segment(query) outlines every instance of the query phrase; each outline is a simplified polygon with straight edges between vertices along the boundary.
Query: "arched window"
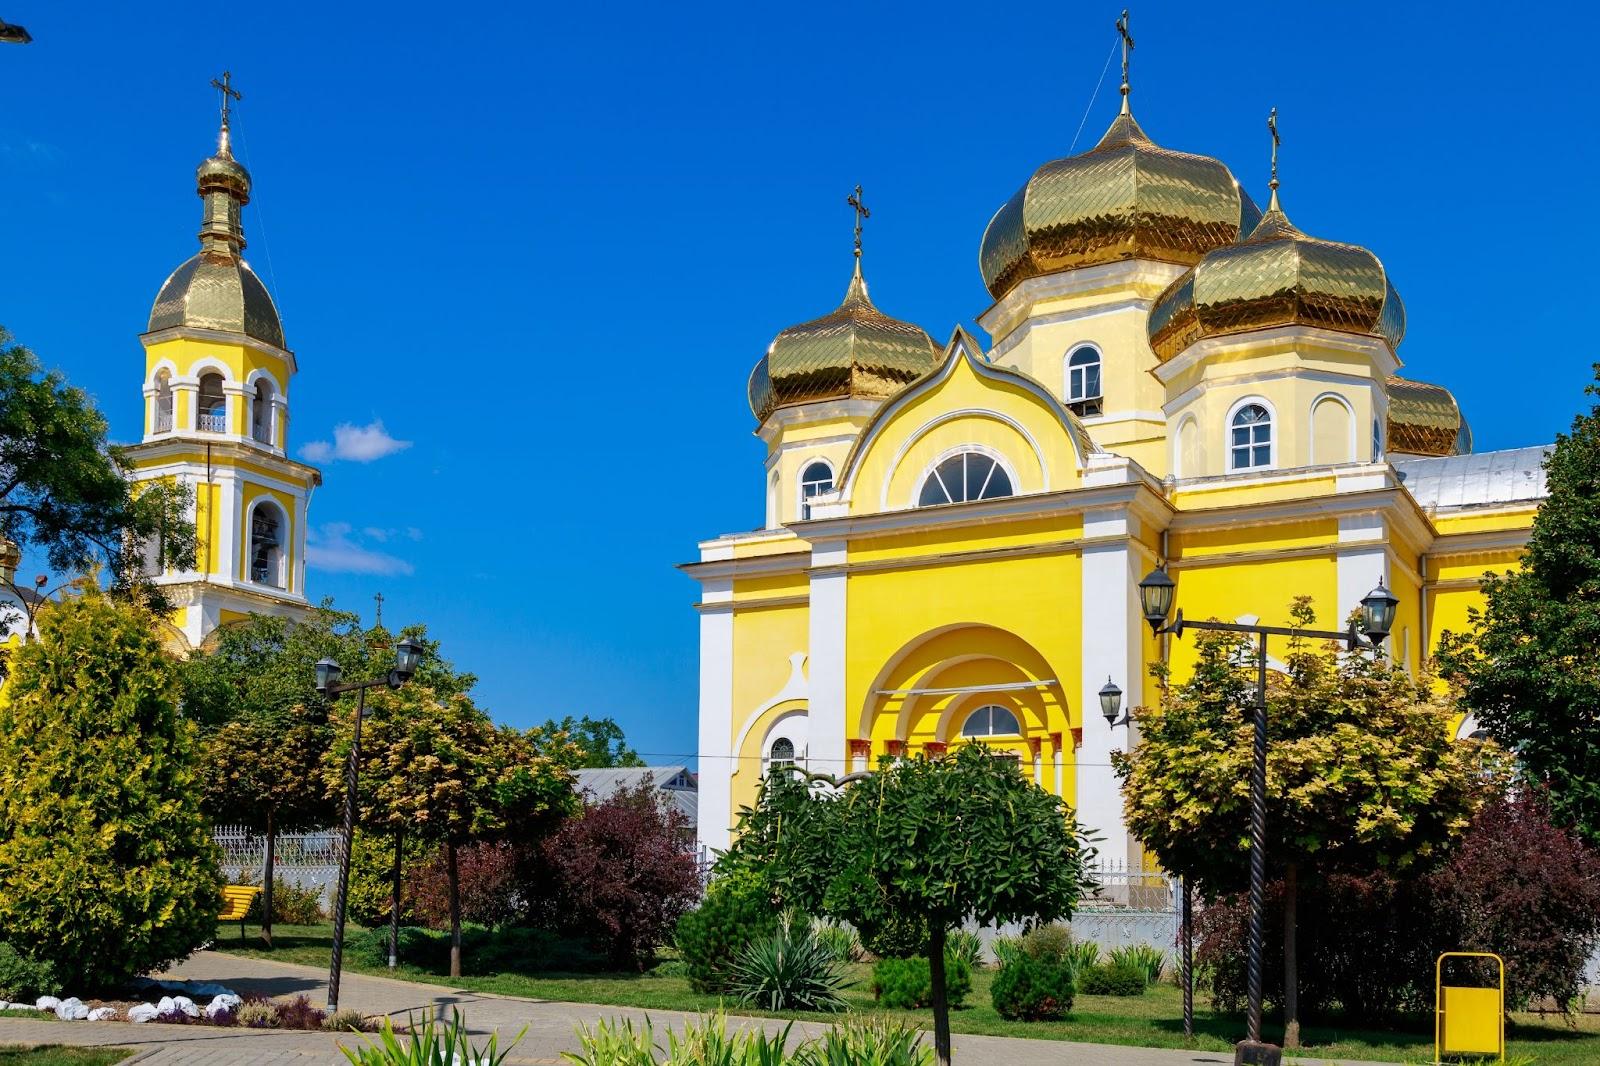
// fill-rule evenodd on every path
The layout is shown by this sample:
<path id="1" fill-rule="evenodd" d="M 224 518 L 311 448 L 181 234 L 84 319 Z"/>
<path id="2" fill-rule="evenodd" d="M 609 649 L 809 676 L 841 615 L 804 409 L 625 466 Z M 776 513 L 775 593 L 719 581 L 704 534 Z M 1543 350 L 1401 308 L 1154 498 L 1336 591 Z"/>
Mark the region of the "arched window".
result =
<path id="1" fill-rule="evenodd" d="M 786 737 L 781 736 L 773 740 L 769 749 L 768 760 L 769 769 L 793 765 L 795 761 L 796 750 L 793 741 Z"/>
<path id="2" fill-rule="evenodd" d="M 1272 462 L 1272 423 L 1270 414 L 1262 404 L 1250 403 L 1239 408 L 1232 417 L 1230 431 L 1230 470 L 1244 470 L 1269 467 Z"/>
<path id="3" fill-rule="evenodd" d="M 1014 713 L 1006 708 L 994 705 L 987 705 L 977 709 L 967 716 L 961 728 L 961 735 L 965 737 L 982 737 L 1020 735 L 1021 731 L 1019 722 Z"/>
<path id="4" fill-rule="evenodd" d="M 172 432 L 173 427 L 173 408 L 174 400 L 171 384 L 171 376 L 169 371 L 163 369 L 157 375 L 155 385 L 155 406 L 153 432 L 158 433 Z"/>
<path id="5" fill-rule="evenodd" d="M 270 445 L 274 443 L 272 431 L 273 425 L 273 386 L 268 380 L 262 378 L 257 380 L 252 401 L 252 436 L 254 440 Z"/>
<path id="6" fill-rule="evenodd" d="M 1066 405 L 1081 417 L 1099 416 L 1102 412 L 1101 355 L 1097 349 L 1089 345 L 1082 345 L 1073 350 L 1067 359 Z"/>
<path id="7" fill-rule="evenodd" d="M 1005 469 L 993 458 L 978 452 L 968 451 L 949 457 L 939 464 L 924 482 L 916 505 L 920 507 L 1006 497 L 1015 494 L 1011 480 Z"/>
<path id="8" fill-rule="evenodd" d="M 223 378 L 219 373 L 209 372 L 201 376 L 199 384 L 196 428 L 201 431 L 221 433 L 227 431 L 226 418 L 226 400 L 223 390 Z"/>
<path id="9" fill-rule="evenodd" d="M 287 524 L 280 509 L 273 503 L 261 502 L 254 508 L 251 519 L 250 538 L 249 575 L 252 582 L 278 588 L 286 588 L 286 562 Z"/>
<path id="10" fill-rule="evenodd" d="M 811 518 L 811 501 L 814 497 L 833 491 L 833 472 L 827 463 L 819 460 L 808 464 L 802 472 L 800 486 L 801 493 L 800 516 L 803 521 Z"/>

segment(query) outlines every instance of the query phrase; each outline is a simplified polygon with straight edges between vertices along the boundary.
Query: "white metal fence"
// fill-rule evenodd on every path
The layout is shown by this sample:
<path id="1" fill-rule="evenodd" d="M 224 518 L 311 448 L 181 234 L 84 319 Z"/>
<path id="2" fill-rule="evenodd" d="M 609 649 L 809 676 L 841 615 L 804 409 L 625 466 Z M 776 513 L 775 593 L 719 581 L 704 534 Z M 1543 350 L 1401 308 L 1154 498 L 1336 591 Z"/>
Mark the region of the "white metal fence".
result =
<path id="1" fill-rule="evenodd" d="M 1096 895 L 1082 902 L 1069 922 L 1076 940 L 1097 942 L 1103 950 L 1146 943 L 1170 954 L 1176 945 L 1181 917 L 1181 902 L 1178 880 L 1161 871 L 1131 866 L 1125 862 L 1105 861 L 1090 872 L 1097 885 Z"/>
<path id="2" fill-rule="evenodd" d="M 306 833 L 278 834 L 273 855 L 276 876 L 290 885 L 320 891 L 324 906 L 330 906 L 338 870 L 340 841 L 336 830 L 328 829 Z M 222 871 L 231 883 L 261 884 L 266 863 L 266 836 L 241 826 L 217 826 L 214 831 L 214 839 L 222 851 Z"/>

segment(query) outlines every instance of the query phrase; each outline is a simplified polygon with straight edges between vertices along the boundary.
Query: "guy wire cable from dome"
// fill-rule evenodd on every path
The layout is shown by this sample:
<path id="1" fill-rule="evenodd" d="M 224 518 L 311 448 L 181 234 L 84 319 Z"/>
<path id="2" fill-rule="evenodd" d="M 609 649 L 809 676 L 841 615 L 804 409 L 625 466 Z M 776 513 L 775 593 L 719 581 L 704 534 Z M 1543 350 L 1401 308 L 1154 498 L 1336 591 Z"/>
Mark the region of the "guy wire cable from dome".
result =
<path id="1" fill-rule="evenodd" d="M 252 201 L 257 208 L 256 217 L 259 222 L 263 250 L 265 254 L 268 278 L 271 293 L 281 324 L 287 321 L 281 291 L 277 285 L 270 248 L 270 240 L 260 195 L 252 188 Z M 245 158 L 246 169 L 255 174 L 249 153 L 247 137 L 241 134 L 239 139 L 241 151 Z M 286 327 L 281 330 L 286 343 L 289 335 Z"/>
<path id="2" fill-rule="evenodd" d="M 1104 79 L 1105 74 L 1109 69 L 1110 62 L 1117 52 L 1118 44 L 1114 42 L 1109 51 L 1103 68 L 1076 132 L 1069 148 L 1068 155 L 1073 153 L 1097 98 Z"/>

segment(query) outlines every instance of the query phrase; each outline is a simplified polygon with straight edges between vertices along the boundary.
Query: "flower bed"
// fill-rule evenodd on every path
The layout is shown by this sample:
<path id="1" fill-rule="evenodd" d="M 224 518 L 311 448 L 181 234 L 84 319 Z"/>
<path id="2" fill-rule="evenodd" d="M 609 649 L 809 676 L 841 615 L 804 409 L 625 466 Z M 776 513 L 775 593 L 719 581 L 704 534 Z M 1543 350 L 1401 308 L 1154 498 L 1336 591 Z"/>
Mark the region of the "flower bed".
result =
<path id="1" fill-rule="evenodd" d="M 51 1017 L 67 1022 L 84 1021 L 99 1022 L 118 1021 L 136 1024 L 152 1023 L 295 1030 L 377 1031 L 375 1024 L 358 1012 L 342 1011 L 331 1018 L 304 995 L 284 1000 L 246 999 L 227 991 L 215 995 L 203 1006 L 187 995 L 163 996 L 154 1002 L 68 998 L 44 996 L 31 1003 L 0 1003 L 0 1014 L 38 1018 Z"/>

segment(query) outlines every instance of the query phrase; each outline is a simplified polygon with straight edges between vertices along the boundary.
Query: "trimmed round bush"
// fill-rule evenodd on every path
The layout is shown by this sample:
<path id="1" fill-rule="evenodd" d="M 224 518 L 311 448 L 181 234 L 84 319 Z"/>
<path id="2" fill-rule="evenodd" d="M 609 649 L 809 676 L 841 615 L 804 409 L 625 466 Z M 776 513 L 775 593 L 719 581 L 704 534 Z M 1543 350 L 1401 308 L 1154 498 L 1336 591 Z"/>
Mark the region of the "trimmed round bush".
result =
<path id="1" fill-rule="evenodd" d="M 777 930 L 778 916 L 759 880 L 748 873 L 733 873 L 713 881 L 701 906 L 679 918 L 675 934 L 676 945 L 684 962 L 691 988 L 700 993 L 725 994 L 731 992 L 736 961 L 747 944 L 773 934 Z"/>
<path id="2" fill-rule="evenodd" d="M 997 1012 L 1005 1019 L 1027 1021 L 1056 1020 L 1065 1016 L 1071 1008 L 1074 996 L 1074 984 L 1071 966 L 1065 963 L 1042 960 L 1021 953 L 1002 966 L 991 987 L 991 1000 Z"/>
<path id="3" fill-rule="evenodd" d="M 1143 995 L 1147 987 L 1146 975 L 1144 970 L 1125 964 L 1101 964 L 1088 967 L 1079 977 L 1078 990 L 1087 995 L 1130 996 Z"/>

